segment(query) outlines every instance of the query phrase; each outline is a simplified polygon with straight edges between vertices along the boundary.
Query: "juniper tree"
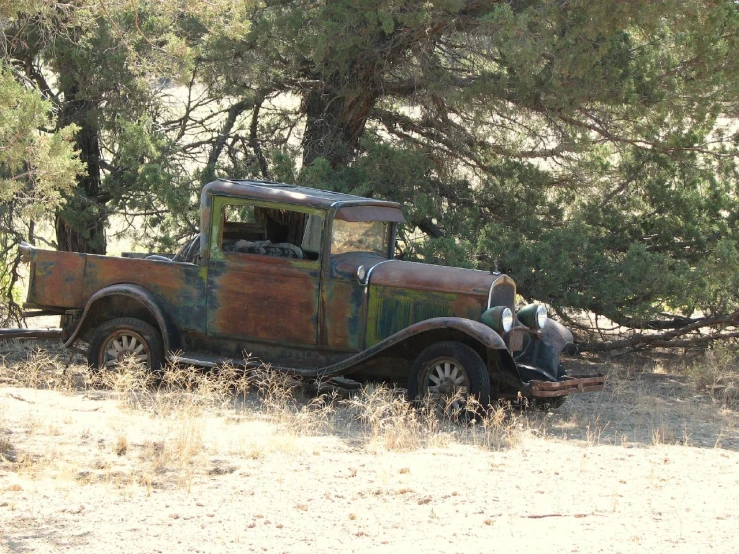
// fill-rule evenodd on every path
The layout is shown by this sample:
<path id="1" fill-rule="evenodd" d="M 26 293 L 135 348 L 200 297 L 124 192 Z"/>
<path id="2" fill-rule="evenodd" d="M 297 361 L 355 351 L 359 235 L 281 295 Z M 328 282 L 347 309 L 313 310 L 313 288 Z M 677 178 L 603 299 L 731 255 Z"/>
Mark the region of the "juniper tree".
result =
<path id="1" fill-rule="evenodd" d="M 195 231 L 196 188 L 216 175 L 259 176 L 395 199 L 407 206 L 408 225 L 397 244 L 400 257 L 505 271 L 515 277 L 522 297 L 544 301 L 577 326 L 575 316 L 582 309 L 634 330 L 653 329 L 657 335 L 629 337 L 630 344 L 669 340 L 679 344 L 735 335 L 737 313 L 737 105 L 739 78 L 737 51 L 738 8 L 734 2 L 698 0 L 635 2 L 443 0 L 422 3 L 386 0 L 266 1 L 245 3 L 81 2 L 35 12 L 30 2 L 4 14 L 6 35 L 14 37 L 5 59 L 57 108 L 62 124 L 74 122 L 80 130 L 75 137 L 88 170 L 78 182 L 75 209 L 61 214 L 80 242 L 62 240 L 60 246 L 98 249 L 108 213 L 117 209 L 155 214 L 149 222 L 171 235 L 183 213 L 185 230 Z M 690 335 L 700 327 L 721 329 L 721 335 Z M 185 84 L 184 102 L 171 92 L 176 84 Z"/>
<path id="2" fill-rule="evenodd" d="M 739 12 L 732 1 L 587 2 L 442 0 L 422 3 L 384 0 L 314 2 L 266 0 L 235 13 L 239 24 L 210 35 L 201 59 L 208 86 L 241 101 L 232 103 L 251 118 L 251 138 L 222 165 L 242 174 L 294 177 L 304 183 L 396 199 L 407 206 L 410 225 L 400 244 L 401 256 L 510 272 L 524 297 L 548 302 L 564 318 L 583 309 L 635 330 L 649 328 L 669 332 L 662 339 L 675 339 L 697 327 L 714 325 L 732 335 L 737 316 L 737 143 L 736 122 L 739 74 L 736 55 Z M 259 117 L 262 98 L 297 98 L 300 104 L 271 102 L 269 117 Z M 278 149 L 278 155 L 265 155 L 265 144 Z M 412 230 L 421 230 L 423 240 L 411 240 Z"/>
<path id="3" fill-rule="evenodd" d="M 19 277 L 16 245 L 22 240 L 34 241 L 34 224 L 63 203 L 63 194 L 73 188 L 77 173 L 82 169 L 72 146 L 73 127 L 64 127 L 53 133 L 45 130 L 55 126 L 50 104 L 33 91 L 25 89 L 12 76 L 7 68 L 3 67 L 0 71 L 0 292 L 0 325 L 19 319 L 15 286 Z"/>
<path id="4" fill-rule="evenodd" d="M 189 71 L 188 32 L 198 32 L 186 26 L 191 18 L 172 3 L 143 1 L 21 3 L 6 15 L 3 24 L 6 48 L 4 58 L 21 82 L 36 89 L 54 107 L 58 129 L 75 125 L 74 142 L 86 169 L 78 175 L 76 188 L 56 214 L 56 244 L 59 249 L 105 254 L 109 215 L 118 211 L 149 210 L 152 198 L 168 196 L 182 168 L 173 170 L 167 162 L 171 144 L 156 122 L 163 112 L 163 89 Z"/>

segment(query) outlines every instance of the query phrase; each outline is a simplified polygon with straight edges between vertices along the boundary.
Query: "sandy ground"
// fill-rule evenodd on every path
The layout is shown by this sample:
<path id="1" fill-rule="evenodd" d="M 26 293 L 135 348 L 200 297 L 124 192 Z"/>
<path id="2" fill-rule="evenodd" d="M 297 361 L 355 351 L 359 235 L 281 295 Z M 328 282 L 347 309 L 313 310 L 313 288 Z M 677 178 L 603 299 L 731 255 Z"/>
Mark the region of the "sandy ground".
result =
<path id="1" fill-rule="evenodd" d="M 444 425 L 435 430 L 410 430 L 388 419 L 370 425 L 346 421 L 333 412 L 306 414 L 298 408 L 280 412 L 261 410 L 249 402 L 232 407 L 163 409 L 144 407 L 142 399 L 68 384 L 51 390 L 19 386 L 7 377 L 0 391 L 0 492 L 0 551 L 5 552 L 346 552 L 484 552 L 508 550 L 542 552 L 739 552 L 739 415 L 694 392 L 680 375 L 653 373 L 619 374 L 615 371 L 606 391 L 572 398 L 563 407 L 550 414 L 509 414 L 491 430 Z"/>

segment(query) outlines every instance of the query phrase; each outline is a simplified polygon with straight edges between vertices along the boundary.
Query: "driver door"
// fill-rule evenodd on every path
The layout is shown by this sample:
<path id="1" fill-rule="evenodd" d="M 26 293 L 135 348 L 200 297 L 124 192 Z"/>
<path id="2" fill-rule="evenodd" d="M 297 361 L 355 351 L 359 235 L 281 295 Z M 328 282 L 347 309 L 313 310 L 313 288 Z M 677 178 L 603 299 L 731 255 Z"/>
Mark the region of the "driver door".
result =
<path id="1" fill-rule="evenodd" d="M 318 342 L 318 320 L 321 278 L 319 254 L 323 220 L 320 214 L 277 208 L 233 198 L 215 198 L 214 202 L 207 290 L 207 334 L 216 337 L 236 339 L 242 348 L 257 355 L 264 350 L 259 348 L 260 344 L 276 347 L 315 347 Z M 318 221 L 318 247 L 314 252 L 315 236 L 316 221 Z"/>

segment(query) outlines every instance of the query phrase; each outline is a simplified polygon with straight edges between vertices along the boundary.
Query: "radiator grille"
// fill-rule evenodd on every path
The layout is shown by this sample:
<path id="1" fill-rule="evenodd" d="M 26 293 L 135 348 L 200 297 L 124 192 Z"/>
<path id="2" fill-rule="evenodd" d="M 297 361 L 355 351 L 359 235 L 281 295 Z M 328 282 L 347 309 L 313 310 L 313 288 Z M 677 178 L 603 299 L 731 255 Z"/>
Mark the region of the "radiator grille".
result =
<path id="1" fill-rule="evenodd" d="M 490 299 L 489 307 L 502 306 L 508 306 L 512 311 L 515 310 L 515 285 L 511 282 L 507 280 L 500 280 L 494 283 L 492 293 Z"/>

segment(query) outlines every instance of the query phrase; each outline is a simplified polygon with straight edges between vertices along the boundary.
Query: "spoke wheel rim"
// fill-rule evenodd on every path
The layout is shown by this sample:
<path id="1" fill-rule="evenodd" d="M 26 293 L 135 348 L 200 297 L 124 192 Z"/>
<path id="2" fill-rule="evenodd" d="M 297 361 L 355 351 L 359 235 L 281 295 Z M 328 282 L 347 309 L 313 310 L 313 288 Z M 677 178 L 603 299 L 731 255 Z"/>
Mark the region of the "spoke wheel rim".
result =
<path id="1" fill-rule="evenodd" d="M 442 357 L 429 361 L 424 369 L 421 392 L 424 396 L 429 398 L 434 405 L 450 414 L 455 414 L 465 409 L 469 395 L 470 385 L 469 376 L 458 360 L 448 357 Z"/>
<path id="2" fill-rule="evenodd" d="M 132 359 L 136 362 L 151 366 L 151 352 L 147 341 L 143 338 L 141 334 L 129 329 L 122 329 L 114 332 L 106 338 L 100 351 L 98 364 L 102 368 L 112 368 L 117 366 L 128 359 Z"/>

